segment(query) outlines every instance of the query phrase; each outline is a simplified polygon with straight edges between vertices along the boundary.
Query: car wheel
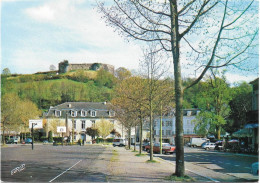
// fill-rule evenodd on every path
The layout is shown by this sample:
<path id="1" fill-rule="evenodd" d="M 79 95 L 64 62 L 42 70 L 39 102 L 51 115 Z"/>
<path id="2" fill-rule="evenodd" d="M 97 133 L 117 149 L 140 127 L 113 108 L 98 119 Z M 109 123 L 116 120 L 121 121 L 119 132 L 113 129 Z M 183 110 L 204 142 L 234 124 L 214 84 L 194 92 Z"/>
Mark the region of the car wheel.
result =
<path id="1" fill-rule="evenodd" d="M 115 147 L 114 143 L 113 146 L 114 147 Z"/>
<path id="2" fill-rule="evenodd" d="M 209 150 L 208 146 L 206 149 L 207 150 Z"/>
<path id="3" fill-rule="evenodd" d="M 166 151 L 164 150 L 163 149 L 162 154 L 166 154 Z"/>
<path id="4" fill-rule="evenodd" d="M 150 149 L 147 149 L 147 153 L 150 153 Z"/>

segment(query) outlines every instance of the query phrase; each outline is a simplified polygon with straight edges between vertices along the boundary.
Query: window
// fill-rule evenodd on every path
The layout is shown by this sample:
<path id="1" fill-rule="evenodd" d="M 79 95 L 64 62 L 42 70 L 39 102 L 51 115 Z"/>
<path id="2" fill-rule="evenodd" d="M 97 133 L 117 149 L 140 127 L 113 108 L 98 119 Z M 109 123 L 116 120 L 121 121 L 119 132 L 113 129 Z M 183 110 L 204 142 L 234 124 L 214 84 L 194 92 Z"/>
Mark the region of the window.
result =
<path id="1" fill-rule="evenodd" d="M 167 126 L 172 126 L 172 125 L 171 121 L 166 121 L 166 126 L 169 127 Z"/>
<path id="2" fill-rule="evenodd" d="M 74 129 L 76 129 L 76 122 L 75 120 L 73 125 Z"/>
<path id="3" fill-rule="evenodd" d="M 162 130 L 162 135 L 165 135 L 164 130 Z"/>
<path id="4" fill-rule="evenodd" d="M 162 122 L 162 126 L 164 126 L 165 125 L 163 120 Z"/>
<path id="5" fill-rule="evenodd" d="M 74 140 L 76 141 L 77 140 L 76 137 L 77 137 L 75 132 L 74 134 Z"/>
<path id="6" fill-rule="evenodd" d="M 77 115 L 77 111 L 71 110 L 71 115 L 72 117 L 76 117 Z"/>
<path id="7" fill-rule="evenodd" d="M 96 111 L 90 111 L 90 115 L 91 117 L 95 117 L 96 115 Z"/>
<path id="8" fill-rule="evenodd" d="M 95 120 L 90 121 L 92 122 L 92 127 L 95 127 Z"/>
<path id="9" fill-rule="evenodd" d="M 83 117 L 87 116 L 87 112 L 83 110 L 81 112 L 81 116 Z"/>
<path id="10" fill-rule="evenodd" d="M 187 129 L 187 134 L 190 134 L 190 129 Z"/>
<path id="11" fill-rule="evenodd" d="M 171 135 L 171 130 L 166 130 L 166 135 Z"/>
<path id="12" fill-rule="evenodd" d="M 57 111 L 59 110 L 55 111 L 55 115 L 56 117 L 60 117 L 61 115 L 61 111 Z"/>
<path id="13" fill-rule="evenodd" d="M 187 116 L 191 116 L 192 112 L 193 111 L 187 111 Z"/>
<path id="14" fill-rule="evenodd" d="M 85 121 L 82 121 L 81 128 L 84 129 L 85 129 Z"/>

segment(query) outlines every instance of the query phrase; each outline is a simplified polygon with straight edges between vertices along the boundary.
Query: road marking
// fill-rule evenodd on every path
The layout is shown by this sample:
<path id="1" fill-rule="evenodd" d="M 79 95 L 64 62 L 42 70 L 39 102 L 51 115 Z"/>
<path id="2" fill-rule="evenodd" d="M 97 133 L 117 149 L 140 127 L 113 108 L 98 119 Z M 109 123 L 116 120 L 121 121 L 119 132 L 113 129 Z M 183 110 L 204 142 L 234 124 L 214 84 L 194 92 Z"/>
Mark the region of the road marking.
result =
<path id="1" fill-rule="evenodd" d="M 184 169 L 198 175 L 208 179 L 214 182 L 221 182 L 217 180 L 207 176 L 205 176 L 196 172 L 190 170 L 186 168 Z M 161 158 L 157 157 L 159 159 L 166 162 L 171 164 L 175 166 L 175 163 L 173 163 L 169 161 L 165 160 Z"/>
<path id="2" fill-rule="evenodd" d="M 52 182 L 53 181 L 62 175 L 75 166 L 80 162 L 83 160 L 81 160 L 79 161 L 69 168 L 57 176 L 48 182 Z"/>
<path id="3" fill-rule="evenodd" d="M 237 167 L 241 165 L 235 165 Z"/>

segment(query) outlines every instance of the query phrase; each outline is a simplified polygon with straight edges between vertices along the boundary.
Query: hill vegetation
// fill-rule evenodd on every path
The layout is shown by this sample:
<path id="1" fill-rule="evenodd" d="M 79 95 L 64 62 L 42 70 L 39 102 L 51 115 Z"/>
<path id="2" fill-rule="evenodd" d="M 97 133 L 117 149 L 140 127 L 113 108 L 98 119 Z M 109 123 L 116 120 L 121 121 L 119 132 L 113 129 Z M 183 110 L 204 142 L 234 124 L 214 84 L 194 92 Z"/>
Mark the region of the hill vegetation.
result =
<path id="1" fill-rule="evenodd" d="M 13 93 L 18 95 L 22 99 L 28 99 L 35 103 L 38 107 L 40 109 L 44 111 L 48 110 L 50 106 L 54 106 L 64 102 L 71 101 L 84 101 L 95 102 L 110 101 L 111 99 L 112 89 L 116 82 L 116 78 L 110 73 L 102 69 L 98 71 L 88 71 L 80 70 L 58 75 L 54 72 L 32 74 L 20 75 L 2 75 L 1 90 L 3 96 L 8 93 Z"/>

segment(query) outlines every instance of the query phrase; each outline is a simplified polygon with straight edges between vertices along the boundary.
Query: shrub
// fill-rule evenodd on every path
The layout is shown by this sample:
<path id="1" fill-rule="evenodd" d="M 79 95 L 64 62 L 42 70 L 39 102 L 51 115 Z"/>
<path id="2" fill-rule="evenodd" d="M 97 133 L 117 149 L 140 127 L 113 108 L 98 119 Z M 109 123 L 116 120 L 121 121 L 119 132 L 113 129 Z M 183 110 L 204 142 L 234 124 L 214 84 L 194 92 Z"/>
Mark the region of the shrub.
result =
<path id="1" fill-rule="evenodd" d="M 102 138 L 96 138 L 96 140 L 95 140 L 97 144 L 99 143 L 103 143 L 104 141 L 104 139 Z"/>
<path id="2" fill-rule="evenodd" d="M 49 139 L 45 136 L 42 136 L 40 139 L 40 141 L 48 140 Z"/>
<path id="3" fill-rule="evenodd" d="M 53 140 L 58 143 L 62 143 L 62 141 L 63 137 L 53 137 Z"/>

